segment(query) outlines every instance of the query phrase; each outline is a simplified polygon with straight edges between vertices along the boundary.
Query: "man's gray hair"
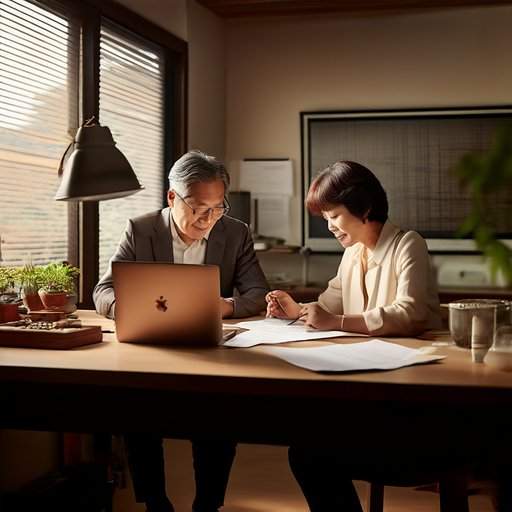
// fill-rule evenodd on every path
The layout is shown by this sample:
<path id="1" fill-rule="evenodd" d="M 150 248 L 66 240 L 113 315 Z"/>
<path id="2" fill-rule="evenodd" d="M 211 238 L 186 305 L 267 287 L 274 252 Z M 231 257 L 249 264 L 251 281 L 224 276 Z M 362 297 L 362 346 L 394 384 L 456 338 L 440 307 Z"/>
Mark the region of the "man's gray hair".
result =
<path id="1" fill-rule="evenodd" d="M 230 183 L 230 177 L 223 163 L 219 161 L 214 157 L 206 154 L 198 150 L 191 150 L 178 159 L 171 168 L 169 174 L 169 189 L 173 189 L 183 196 L 187 196 L 190 185 L 196 182 L 204 182 L 216 180 L 222 180 L 225 186 L 226 193 Z"/>

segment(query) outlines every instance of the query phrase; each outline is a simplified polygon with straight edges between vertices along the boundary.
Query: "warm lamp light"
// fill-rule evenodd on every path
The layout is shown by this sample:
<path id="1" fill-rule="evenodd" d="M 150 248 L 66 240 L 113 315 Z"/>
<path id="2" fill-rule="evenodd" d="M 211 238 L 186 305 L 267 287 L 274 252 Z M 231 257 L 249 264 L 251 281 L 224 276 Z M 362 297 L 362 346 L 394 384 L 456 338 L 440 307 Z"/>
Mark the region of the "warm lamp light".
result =
<path id="1" fill-rule="evenodd" d="M 101 126 L 92 118 L 84 123 L 78 130 L 73 141 L 64 153 L 60 163 L 58 172 L 62 179 L 55 197 L 56 200 L 79 201 L 101 200 L 119 198 L 133 194 L 143 189 L 126 157 L 117 149 L 109 128 L 105 126 Z"/>

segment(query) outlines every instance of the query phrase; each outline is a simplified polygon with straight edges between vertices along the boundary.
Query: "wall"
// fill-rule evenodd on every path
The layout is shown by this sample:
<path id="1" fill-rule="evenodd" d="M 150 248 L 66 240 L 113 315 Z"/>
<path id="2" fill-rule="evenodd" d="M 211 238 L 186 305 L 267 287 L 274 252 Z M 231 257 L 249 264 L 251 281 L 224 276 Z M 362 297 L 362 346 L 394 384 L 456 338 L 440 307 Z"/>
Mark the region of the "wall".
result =
<path id="1" fill-rule="evenodd" d="M 47 432 L 33 432 L 6 430 L 0 430 L 0 448 L 3 462 L 0 466 L 0 492 L 10 492 L 15 491 L 22 485 L 56 468 L 58 463 L 58 434 Z"/>
<path id="2" fill-rule="evenodd" d="M 188 144 L 190 149 L 199 149 L 223 159 L 225 155 L 225 44 L 224 21 L 193 0 L 189 0 L 188 5 L 189 76 L 189 139 Z"/>
<path id="3" fill-rule="evenodd" d="M 296 195 L 292 202 L 293 234 L 289 242 L 299 244 L 301 240 L 300 161 L 300 139 L 299 112 L 310 110 L 335 110 L 512 104 L 512 69 L 509 58 L 512 41 L 512 7 L 462 9 L 432 13 L 343 19 L 340 15 L 305 19 L 246 20 L 229 22 L 227 26 L 227 101 L 226 158 L 235 175 L 239 159 L 246 157 L 289 157 L 293 159 L 296 171 Z M 331 273 L 335 270 L 338 258 L 325 257 Z"/>
<path id="4" fill-rule="evenodd" d="M 174 35 L 184 40 L 188 40 L 187 5 L 187 0 L 167 0 L 163 2 L 160 0 L 115 0 L 115 1 Z"/>

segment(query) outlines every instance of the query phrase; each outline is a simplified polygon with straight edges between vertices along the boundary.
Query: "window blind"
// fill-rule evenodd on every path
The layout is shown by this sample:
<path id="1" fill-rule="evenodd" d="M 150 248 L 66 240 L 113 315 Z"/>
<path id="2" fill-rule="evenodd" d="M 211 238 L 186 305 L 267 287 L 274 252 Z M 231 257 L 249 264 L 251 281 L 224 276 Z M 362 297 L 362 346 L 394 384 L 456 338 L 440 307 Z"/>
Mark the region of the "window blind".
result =
<path id="1" fill-rule="evenodd" d="M 70 18 L 37 3 L 24 0 L 0 0 L 0 188 L 1 192 L 0 211 L 0 264 L 17 266 L 29 262 L 40 264 L 67 259 L 68 220 L 67 205 L 52 200 L 58 184 L 57 169 L 60 158 L 69 143 L 77 125 L 78 91 L 79 26 Z"/>
<path id="2" fill-rule="evenodd" d="M 106 269 L 110 258 L 114 253 L 128 218 L 161 208 L 164 189 L 164 105 L 163 101 L 164 87 L 163 56 L 158 47 L 104 20 L 101 28 L 100 47 L 100 122 L 110 128 L 118 147 L 128 159 L 145 190 L 129 197 L 99 202 L 100 222 L 99 270 L 101 275 Z"/>

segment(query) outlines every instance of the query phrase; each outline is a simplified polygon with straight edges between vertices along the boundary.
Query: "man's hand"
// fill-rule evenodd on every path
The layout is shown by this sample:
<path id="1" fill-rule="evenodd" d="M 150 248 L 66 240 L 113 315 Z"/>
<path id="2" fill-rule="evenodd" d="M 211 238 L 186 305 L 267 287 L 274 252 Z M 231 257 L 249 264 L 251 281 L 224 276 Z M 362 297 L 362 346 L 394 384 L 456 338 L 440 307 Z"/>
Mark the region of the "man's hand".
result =
<path id="1" fill-rule="evenodd" d="M 232 316 L 234 311 L 234 305 L 233 301 L 229 299 L 221 298 L 220 300 L 221 304 L 221 308 L 222 318 L 228 318 Z"/>
<path id="2" fill-rule="evenodd" d="M 267 302 L 267 309 L 266 316 L 284 319 L 295 319 L 299 316 L 301 308 L 299 304 L 286 292 L 279 290 L 273 290 L 266 295 L 265 299 Z"/>
<path id="3" fill-rule="evenodd" d="M 341 320 L 340 316 L 332 314 L 323 309 L 318 303 L 310 303 L 312 304 L 307 304 L 302 307 L 300 312 L 300 316 L 305 325 L 320 330 L 341 330 Z"/>

